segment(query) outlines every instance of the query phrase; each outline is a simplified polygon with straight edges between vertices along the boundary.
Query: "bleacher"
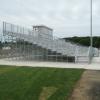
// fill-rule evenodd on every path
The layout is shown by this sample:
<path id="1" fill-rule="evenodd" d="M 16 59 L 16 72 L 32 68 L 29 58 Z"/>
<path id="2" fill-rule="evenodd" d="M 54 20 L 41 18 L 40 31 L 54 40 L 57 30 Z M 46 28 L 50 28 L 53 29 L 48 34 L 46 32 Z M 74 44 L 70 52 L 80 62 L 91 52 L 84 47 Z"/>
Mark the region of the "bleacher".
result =
<path id="1" fill-rule="evenodd" d="M 55 38 L 57 39 L 51 38 L 45 38 L 45 36 L 43 37 L 39 37 L 41 36 L 37 35 L 38 32 L 36 30 L 36 33 L 32 30 L 27 29 L 22 27 L 19 27 L 19 26 L 4 22 L 3 23 L 2 31 L 3 33 L 4 41 L 9 41 L 16 42 L 18 40 L 27 41 L 27 42 L 32 44 L 33 45 L 37 45 L 37 47 L 40 47 L 47 50 L 47 51 L 56 52 L 56 54 L 61 54 L 62 56 L 71 57 L 75 57 L 75 59 L 78 57 L 88 57 L 89 55 L 89 49 L 90 51 L 89 47 L 83 46 L 69 42 L 65 42 L 63 39 Z M 97 56 L 98 56 L 98 50 L 95 48 L 93 48 L 94 51 L 94 55 Z"/>

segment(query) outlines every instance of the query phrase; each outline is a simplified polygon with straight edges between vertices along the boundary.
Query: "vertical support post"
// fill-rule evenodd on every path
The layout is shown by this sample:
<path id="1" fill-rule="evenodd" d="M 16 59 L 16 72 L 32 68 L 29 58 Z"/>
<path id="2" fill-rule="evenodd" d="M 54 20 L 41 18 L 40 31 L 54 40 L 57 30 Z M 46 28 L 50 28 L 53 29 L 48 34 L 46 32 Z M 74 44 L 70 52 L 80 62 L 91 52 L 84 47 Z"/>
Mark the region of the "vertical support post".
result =
<path id="1" fill-rule="evenodd" d="M 93 33 L 92 26 L 93 22 L 92 21 L 92 0 L 90 2 L 90 45 L 92 49 L 93 44 L 93 40 L 92 33 Z"/>
<path id="2" fill-rule="evenodd" d="M 89 59 L 90 61 L 89 62 L 90 64 L 93 56 L 93 47 L 92 49 L 93 45 L 93 35 L 92 37 L 93 33 L 92 26 L 93 23 L 92 20 L 93 22 L 92 18 L 93 20 L 92 15 L 92 0 L 90 0 L 90 52 Z"/>

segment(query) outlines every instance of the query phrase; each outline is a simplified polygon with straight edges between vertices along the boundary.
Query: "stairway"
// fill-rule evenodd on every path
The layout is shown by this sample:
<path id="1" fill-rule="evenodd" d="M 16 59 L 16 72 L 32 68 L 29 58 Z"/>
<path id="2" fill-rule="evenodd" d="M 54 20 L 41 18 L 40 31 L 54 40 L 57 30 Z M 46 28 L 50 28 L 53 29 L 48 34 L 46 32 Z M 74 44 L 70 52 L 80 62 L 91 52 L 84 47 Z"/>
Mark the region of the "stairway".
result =
<path id="1" fill-rule="evenodd" d="M 77 56 L 76 61 L 76 63 L 88 63 L 89 61 L 89 57 L 87 56 Z"/>
<path id="2" fill-rule="evenodd" d="M 93 57 L 92 62 L 93 63 L 100 63 L 100 57 Z"/>
<path id="3" fill-rule="evenodd" d="M 100 51 L 99 49 L 98 56 L 93 57 L 92 62 L 93 63 L 95 64 L 96 62 L 97 64 L 100 63 Z"/>

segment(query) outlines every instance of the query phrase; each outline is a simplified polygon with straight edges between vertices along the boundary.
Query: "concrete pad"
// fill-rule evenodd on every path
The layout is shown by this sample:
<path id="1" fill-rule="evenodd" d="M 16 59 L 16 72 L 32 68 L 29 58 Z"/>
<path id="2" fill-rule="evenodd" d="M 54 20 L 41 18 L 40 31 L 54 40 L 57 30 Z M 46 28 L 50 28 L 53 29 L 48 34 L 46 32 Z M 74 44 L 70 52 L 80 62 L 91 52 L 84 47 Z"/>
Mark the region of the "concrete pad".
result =
<path id="1" fill-rule="evenodd" d="M 8 65 L 21 66 L 37 67 L 49 67 L 62 68 L 80 68 L 85 69 L 96 70 L 100 70 L 100 64 L 99 63 L 95 64 L 97 63 L 94 64 L 80 63 L 79 64 L 75 63 L 68 63 L 64 62 L 66 63 L 62 62 L 44 62 L 40 61 L 42 62 L 37 61 L 39 62 L 35 61 L 19 61 L 5 60 L 0 60 L 0 65 Z"/>

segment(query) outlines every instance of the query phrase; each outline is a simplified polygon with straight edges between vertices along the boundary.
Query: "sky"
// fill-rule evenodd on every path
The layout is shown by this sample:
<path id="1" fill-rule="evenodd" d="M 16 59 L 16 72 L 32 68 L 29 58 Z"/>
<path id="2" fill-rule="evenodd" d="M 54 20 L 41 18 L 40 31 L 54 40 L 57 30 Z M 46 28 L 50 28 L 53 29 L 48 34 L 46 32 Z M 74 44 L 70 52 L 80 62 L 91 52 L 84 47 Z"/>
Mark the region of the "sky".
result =
<path id="1" fill-rule="evenodd" d="M 59 37 L 64 37 L 81 36 L 89 36 L 90 34 L 90 0 L 0 0 L 0 21 L 7 21 L 7 22 L 23 26 L 32 28 L 32 25 L 45 25 L 53 29 L 54 29 L 54 36 Z M 100 36 L 100 0 L 93 0 L 93 35 Z"/>

